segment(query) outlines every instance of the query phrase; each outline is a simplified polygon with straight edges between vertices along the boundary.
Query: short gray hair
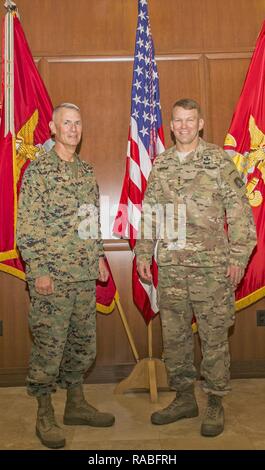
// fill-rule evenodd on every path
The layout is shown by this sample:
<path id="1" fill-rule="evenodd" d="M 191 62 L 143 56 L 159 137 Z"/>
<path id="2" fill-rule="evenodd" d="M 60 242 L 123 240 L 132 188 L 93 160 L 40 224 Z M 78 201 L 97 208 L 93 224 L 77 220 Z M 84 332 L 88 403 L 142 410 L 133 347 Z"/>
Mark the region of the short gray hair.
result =
<path id="1" fill-rule="evenodd" d="M 52 118 L 53 122 L 55 119 L 55 117 L 59 110 L 62 109 L 73 109 L 79 112 L 80 114 L 80 108 L 76 105 L 72 103 L 70 103 L 64 102 L 66 103 L 62 103 L 55 107 L 53 111 Z"/>

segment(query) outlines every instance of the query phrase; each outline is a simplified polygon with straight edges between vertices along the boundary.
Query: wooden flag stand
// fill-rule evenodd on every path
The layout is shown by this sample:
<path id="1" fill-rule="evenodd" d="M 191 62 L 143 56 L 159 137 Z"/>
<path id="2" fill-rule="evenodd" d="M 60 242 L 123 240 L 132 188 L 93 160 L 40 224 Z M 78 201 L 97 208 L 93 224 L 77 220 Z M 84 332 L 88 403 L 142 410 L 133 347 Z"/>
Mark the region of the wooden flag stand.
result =
<path id="1" fill-rule="evenodd" d="M 126 331 L 135 358 L 137 362 L 129 376 L 118 384 L 114 390 L 114 394 L 122 394 L 129 390 L 141 389 L 150 390 L 150 400 L 154 403 L 158 401 L 158 389 L 162 389 L 169 390 L 166 370 L 164 361 L 153 357 L 152 321 L 149 322 L 147 330 L 148 330 L 148 357 L 140 360 L 128 326 L 127 320 L 121 306 L 119 301 L 117 301 L 117 306 Z"/>
<path id="2" fill-rule="evenodd" d="M 114 300 L 118 309 L 119 313 L 125 329 L 129 342 L 133 352 L 134 357 L 137 363 L 139 362 L 139 355 L 136 348 L 130 329 L 128 324 L 127 319 L 122 307 L 118 296 L 116 299 L 114 296 Z"/>

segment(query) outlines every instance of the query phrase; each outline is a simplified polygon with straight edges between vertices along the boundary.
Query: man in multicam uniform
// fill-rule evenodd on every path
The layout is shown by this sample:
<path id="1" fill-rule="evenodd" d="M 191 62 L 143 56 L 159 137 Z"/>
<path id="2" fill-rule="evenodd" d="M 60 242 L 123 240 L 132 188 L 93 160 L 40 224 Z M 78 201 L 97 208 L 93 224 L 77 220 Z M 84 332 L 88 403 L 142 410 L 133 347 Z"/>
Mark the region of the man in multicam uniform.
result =
<path id="1" fill-rule="evenodd" d="M 114 422 L 114 416 L 108 413 L 101 413 L 87 403 L 84 397 L 82 386 L 84 374 L 94 361 L 96 353 L 96 315 L 95 280 L 107 281 L 108 277 L 99 227 L 99 198 L 98 187 L 91 167 L 87 162 L 81 161 L 75 151 L 81 139 L 82 129 L 82 122 L 79 108 L 74 104 L 64 103 L 55 108 L 50 128 L 55 140 L 55 145 L 51 151 L 30 164 L 24 176 L 20 195 L 17 228 L 17 243 L 26 264 L 26 276 L 29 288 L 31 301 L 29 320 L 33 341 L 27 382 L 28 392 L 37 397 L 38 407 L 36 433 L 43 444 L 51 448 L 63 447 L 65 443 L 63 432 L 55 420 L 51 397 L 57 385 L 68 390 L 64 416 L 64 424 L 71 425 L 111 426 Z"/>
<path id="2" fill-rule="evenodd" d="M 171 128 L 177 144 L 157 157 L 153 166 L 145 196 L 141 224 L 141 238 L 137 241 L 135 250 L 139 274 L 144 281 L 152 280 L 150 265 L 153 252 L 154 240 L 158 239 L 157 251 L 159 271 L 158 293 L 164 345 L 164 356 L 171 387 L 176 391 L 176 397 L 168 407 L 152 414 L 151 418 L 152 424 L 163 424 L 198 415 L 198 408 L 194 392 L 194 382 L 196 375 L 193 359 L 193 339 L 191 326 L 192 316 L 196 316 L 203 357 L 201 365 L 201 373 L 204 378 L 203 388 L 208 395 L 208 402 L 200 433 L 205 436 L 216 436 L 224 430 L 224 412 L 221 398 L 230 391 L 229 379 L 230 360 L 228 340 L 228 329 L 234 322 L 234 291 L 242 278 L 249 258 L 256 243 L 256 234 L 251 208 L 245 195 L 245 187 L 230 157 L 218 146 L 206 142 L 198 136 L 204 125 L 199 105 L 191 99 L 182 99 L 173 105 Z M 155 227 L 159 210 L 165 215 L 158 216 L 160 227 Z M 177 232 L 172 236 L 172 221 Z M 228 234 L 224 228 L 226 219 L 228 226 Z M 143 239 L 146 233 L 152 234 L 148 239 Z"/>

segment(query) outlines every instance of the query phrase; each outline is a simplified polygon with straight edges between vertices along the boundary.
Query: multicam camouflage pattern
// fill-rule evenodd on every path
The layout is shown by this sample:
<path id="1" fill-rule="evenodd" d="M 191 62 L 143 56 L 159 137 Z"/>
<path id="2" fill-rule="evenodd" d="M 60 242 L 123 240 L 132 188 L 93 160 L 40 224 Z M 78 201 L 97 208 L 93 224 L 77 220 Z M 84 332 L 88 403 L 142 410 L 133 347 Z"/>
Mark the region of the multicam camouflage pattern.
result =
<path id="1" fill-rule="evenodd" d="M 203 387 L 206 392 L 212 391 L 216 394 L 224 395 L 230 390 L 229 383 L 230 374 L 229 373 L 230 361 L 227 329 L 234 323 L 234 296 L 230 280 L 226 275 L 226 268 L 221 266 L 209 267 L 189 267 L 172 265 L 159 268 L 159 282 L 158 287 L 160 311 L 162 326 L 164 350 L 164 357 L 171 387 L 177 391 L 186 390 L 193 382 L 197 374 L 194 366 L 193 347 L 193 335 L 191 327 L 192 317 L 195 313 L 199 332 L 203 357 L 201 365 L 201 373 L 205 380 Z"/>
<path id="2" fill-rule="evenodd" d="M 29 324 L 33 339 L 29 371 L 27 379 L 27 387 L 30 394 L 38 396 L 56 391 L 56 385 L 65 388 L 83 383 L 84 374 L 94 361 L 96 353 L 96 318 L 95 281 L 78 282 L 66 284 L 65 282 L 55 281 L 55 289 L 54 294 L 45 296 L 37 293 L 34 287 L 34 282 L 29 282 L 31 305 L 29 316 Z"/>
<path id="3" fill-rule="evenodd" d="M 178 391 L 184 390 L 192 384 L 196 376 L 196 372 L 193 362 L 193 337 L 191 328 L 192 314 L 196 315 L 203 356 L 201 372 L 205 380 L 204 390 L 219 395 L 225 395 L 229 389 L 229 372 L 230 360 L 228 342 L 228 327 L 234 323 L 234 297 L 230 280 L 226 273 L 229 265 L 245 267 L 256 242 L 256 232 L 251 209 L 246 196 L 246 189 L 231 159 L 221 148 L 200 139 L 197 149 L 190 153 L 181 164 L 174 146 L 156 158 L 145 195 L 144 204 L 165 206 L 169 204 L 173 205 L 174 226 L 178 229 L 178 205 L 186 205 L 186 245 L 182 248 L 172 250 L 172 241 L 165 230 L 158 242 L 158 255 L 159 277 L 158 291 L 163 335 L 164 353 L 171 386 Z M 139 261 L 147 261 L 151 263 L 154 247 L 154 241 L 162 230 L 157 230 L 155 213 L 146 215 L 143 210 L 141 224 L 141 237 L 136 243 L 135 252 Z M 144 239 L 144 232 L 147 224 L 153 235 L 153 240 Z M 225 214 L 229 226 L 228 235 L 224 229 Z"/>
<path id="4" fill-rule="evenodd" d="M 216 145 L 207 143 L 201 139 L 197 149 L 186 157 L 185 161 L 180 163 L 175 146 L 169 149 L 156 158 L 149 180 L 143 204 L 154 205 L 159 204 L 163 206 L 170 204 L 174 205 L 174 227 L 178 229 L 178 205 L 186 205 L 186 243 L 185 248 L 176 250 L 168 249 L 172 240 L 165 234 L 158 243 L 158 266 L 164 266 L 173 264 L 187 266 L 199 266 L 236 265 L 245 267 L 256 242 L 256 232 L 251 209 L 247 199 L 245 186 L 240 177 L 234 164 L 226 152 Z M 153 241 L 144 239 L 144 228 L 149 227 L 155 239 L 157 231 L 155 214 L 146 216 L 143 210 L 141 224 L 141 237 L 136 244 L 135 252 L 139 260 L 146 260 L 151 262 L 153 251 Z M 229 225 L 228 236 L 224 230 L 225 211 Z"/>
<path id="5" fill-rule="evenodd" d="M 88 163 L 80 160 L 75 153 L 73 163 L 61 160 L 53 150 L 31 163 L 25 173 L 20 194 L 17 227 L 17 243 L 26 264 L 26 275 L 29 280 L 49 273 L 53 279 L 63 280 L 65 282 L 75 282 L 94 279 L 98 278 L 98 256 L 104 254 L 99 225 L 99 192 L 92 168 Z"/>

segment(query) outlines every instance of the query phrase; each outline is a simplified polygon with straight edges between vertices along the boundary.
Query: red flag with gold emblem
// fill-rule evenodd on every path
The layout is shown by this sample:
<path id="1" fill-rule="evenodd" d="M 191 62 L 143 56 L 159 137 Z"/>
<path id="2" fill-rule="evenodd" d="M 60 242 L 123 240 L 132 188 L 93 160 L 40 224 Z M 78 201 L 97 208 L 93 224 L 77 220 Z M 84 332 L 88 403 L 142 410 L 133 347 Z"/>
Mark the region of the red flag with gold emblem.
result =
<path id="1" fill-rule="evenodd" d="M 248 198 L 253 210 L 253 214 L 256 226 L 258 242 L 253 252 L 243 278 L 236 292 L 236 310 L 244 308 L 265 296 L 265 173 L 265 20 L 262 29 L 259 35 L 239 100 L 235 110 L 229 130 L 225 140 L 224 148 L 230 154 L 246 184 Z"/>
<path id="2" fill-rule="evenodd" d="M 96 282 L 96 307 L 98 312 L 105 314 L 109 314 L 114 310 L 116 303 L 119 299 L 119 296 L 114 279 L 113 278 L 111 270 L 106 257 L 105 258 L 105 262 L 107 266 L 109 273 L 109 277 L 106 282 L 102 282 L 98 280 Z"/>
<path id="3" fill-rule="evenodd" d="M 4 271 L 24 279 L 24 267 L 16 248 L 16 228 L 17 204 L 22 175 L 30 162 L 51 147 L 49 124 L 52 114 L 52 104 L 48 94 L 33 59 L 18 17 L 14 2 L 6 1 L 7 12 L 3 21 L 2 62 L 2 108 L 0 130 L 0 270 Z"/>

